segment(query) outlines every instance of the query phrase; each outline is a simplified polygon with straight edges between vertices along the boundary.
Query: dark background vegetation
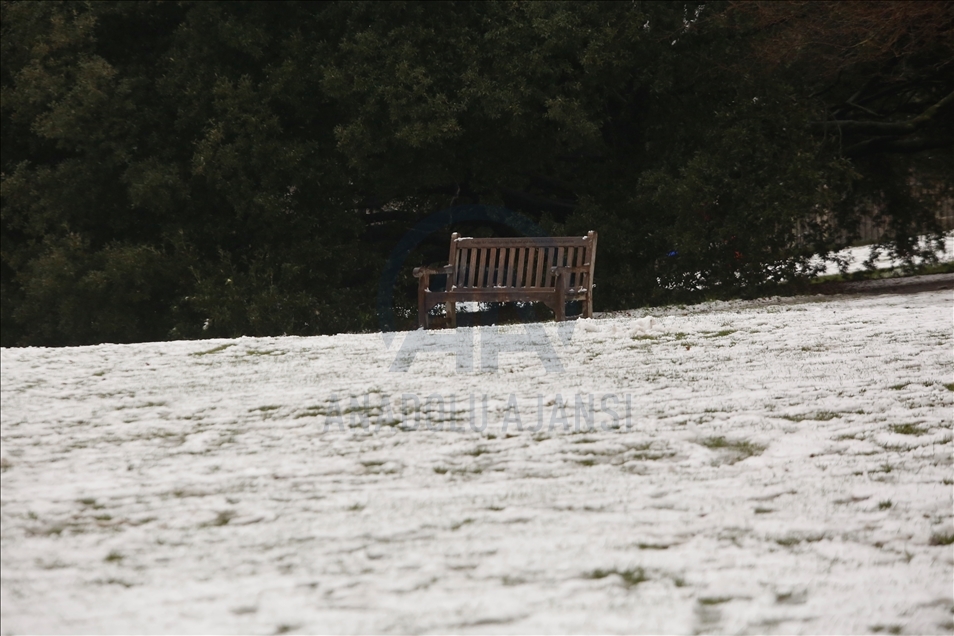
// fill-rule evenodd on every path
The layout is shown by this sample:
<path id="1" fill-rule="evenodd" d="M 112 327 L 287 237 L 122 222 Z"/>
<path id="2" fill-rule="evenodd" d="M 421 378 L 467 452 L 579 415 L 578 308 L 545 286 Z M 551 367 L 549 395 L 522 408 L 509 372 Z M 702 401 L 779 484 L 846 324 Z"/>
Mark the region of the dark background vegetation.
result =
<path id="1" fill-rule="evenodd" d="M 954 4 L 947 2 L 377 2 L 2 2 L 2 345 L 65 345 L 238 335 L 315 334 L 376 328 L 376 287 L 389 252 L 408 229 L 435 211 L 462 204 L 506 205 L 555 235 L 600 231 L 596 309 L 609 310 L 699 296 L 751 294 L 812 273 L 807 257 L 851 244 L 863 215 L 885 224 L 884 246 L 903 258 L 918 256 L 917 235 L 938 236 L 937 210 L 951 196 Z M 506 228 L 462 226 L 436 233 L 410 256 L 395 295 L 399 310 L 414 307 L 412 266 L 445 260 L 450 231 L 484 234 Z"/>

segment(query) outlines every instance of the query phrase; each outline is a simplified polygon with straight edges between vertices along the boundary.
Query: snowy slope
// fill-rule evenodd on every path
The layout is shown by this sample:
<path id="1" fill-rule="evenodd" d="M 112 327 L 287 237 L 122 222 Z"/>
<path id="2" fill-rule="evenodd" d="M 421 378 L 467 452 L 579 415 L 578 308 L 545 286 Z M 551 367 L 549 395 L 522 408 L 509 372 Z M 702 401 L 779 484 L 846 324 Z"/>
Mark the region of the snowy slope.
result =
<path id="1" fill-rule="evenodd" d="M 578 323 L 571 331 L 545 328 L 564 373 L 547 373 L 538 350 L 499 353 L 496 373 L 480 356 L 525 328 L 514 326 L 496 339 L 490 329 L 459 332 L 475 349 L 472 373 L 457 373 L 452 353 L 418 353 L 406 372 L 391 372 L 403 337 L 386 346 L 380 334 L 1 350 L 2 471 L 0 616 L 4 633 L 41 632 L 350 632 L 953 633 L 954 594 L 952 296 L 949 291 L 897 296 L 807 298 L 711 304 L 656 312 L 654 326 L 634 312 Z M 452 331 L 415 336 L 439 349 Z"/>

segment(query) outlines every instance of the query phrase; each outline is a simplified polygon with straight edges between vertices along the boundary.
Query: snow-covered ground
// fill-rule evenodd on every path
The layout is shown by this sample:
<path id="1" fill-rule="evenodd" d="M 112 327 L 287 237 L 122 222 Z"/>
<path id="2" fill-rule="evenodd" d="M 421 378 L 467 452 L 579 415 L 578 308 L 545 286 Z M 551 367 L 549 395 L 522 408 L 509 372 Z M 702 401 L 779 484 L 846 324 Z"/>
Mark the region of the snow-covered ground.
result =
<path id="1" fill-rule="evenodd" d="M 403 336 L 386 346 L 380 334 L 200 341 L 57 349 L 2 349 L 2 501 L 0 613 L 3 633 L 42 632 L 301 632 L 954 633 L 952 294 L 942 291 L 905 295 L 808 298 L 719 303 L 656 311 L 654 325 L 635 312 L 575 324 L 571 329 L 514 327 L 407 335 L 422 346 L 405 371 L 391 371 Z M 542 361 L 552 352 L 563 371 L 548 373 Z M 446 352 L 455 337 L 473 350 Z"/>

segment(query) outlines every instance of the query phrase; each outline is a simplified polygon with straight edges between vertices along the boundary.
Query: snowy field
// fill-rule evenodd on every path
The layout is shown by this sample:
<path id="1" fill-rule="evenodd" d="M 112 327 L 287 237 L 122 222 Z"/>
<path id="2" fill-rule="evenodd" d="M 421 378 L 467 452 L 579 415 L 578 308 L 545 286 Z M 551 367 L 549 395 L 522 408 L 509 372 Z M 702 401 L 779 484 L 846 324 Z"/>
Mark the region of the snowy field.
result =
<path id="1" fill-rule="evenodd" d="M 49 632 L 293 633 L 298 632 L 953 633 L 954 629 L 952 293 L 939 291 L 904 295 L 781 299 L 710 304 L 655 312 L 654 325 L 635 312 L 527 331 L 521 326 L 414 335 L 422 348 L 403 372 L 393 370 L 403 336 L 386 345 L 380 334 L 200 341 L 58 349 L 2 349 L 2 583 L 2 633 Z M 548 372 L 543 362 L 552 352 L 563 372 Z M 473 349 L 440 352 L 455 338 Z"/>

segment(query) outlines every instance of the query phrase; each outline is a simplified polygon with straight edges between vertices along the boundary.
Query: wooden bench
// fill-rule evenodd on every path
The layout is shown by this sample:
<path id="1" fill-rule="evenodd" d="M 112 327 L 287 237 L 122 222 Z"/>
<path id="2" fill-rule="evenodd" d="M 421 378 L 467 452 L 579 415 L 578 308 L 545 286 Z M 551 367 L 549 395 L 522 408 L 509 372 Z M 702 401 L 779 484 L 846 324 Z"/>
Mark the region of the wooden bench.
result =
<path id="1" fill-rule="evenodd" d="M 449 265 L 440 268 L 418 267 L 412 271 L 418 280 L 419 327 L 428 328 L 428 312 L 438 304 L 446 303 L 448 324 L 456 327 L 456 302 L 543 302 L 552 309 L 558 322 L 566 319 L 565 304 L 569 301 L 583 301 L 583 317 L 592 318 L 592 290 L 597 241 L 597 232 L 591 231 L 584 237 L 468 238 L 452 234 L 450 245 Z M 431 275 L 447 275 L 446 291 L 430 291 Z"/>

